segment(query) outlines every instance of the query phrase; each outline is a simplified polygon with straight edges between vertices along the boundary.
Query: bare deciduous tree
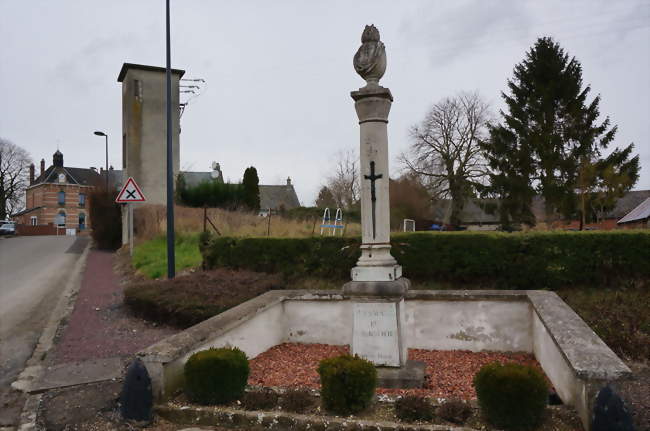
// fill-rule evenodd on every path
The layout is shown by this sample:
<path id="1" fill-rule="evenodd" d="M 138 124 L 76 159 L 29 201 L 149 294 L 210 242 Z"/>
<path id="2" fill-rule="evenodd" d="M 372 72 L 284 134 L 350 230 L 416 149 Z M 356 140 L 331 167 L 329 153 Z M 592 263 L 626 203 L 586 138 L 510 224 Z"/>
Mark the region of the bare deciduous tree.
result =
<path id="1" fill-rule="evenodd" d="M 5 139 L 0 138 L 0 220 L 6 219 L 8 215 L 10 215 L 23 206 L 23 195 L 26 188 L 29 184 L 29 167 L 31 159 L 27 151 Z"/>
<path id="2" fill-rule="evenodd" d="M 352 150 L 339 150 L 335 156 L 336 164 L 335 173 L 327 179 L 326 185 L 333 197 L 339 207 L 344 208 L 351 208 L 359 201 L 360 197 L 359 170 L 359 158 L 356 152 Z"/>
<path id="3" fill-rule="evenodd" d="M 465 201 L 476 193 L 476 189 L 486 180 L 486 166 L 479 143 L 486 135 L 486 125 L 490 116 L 488 104 L 476 93 L 460 93 L 456 96 L 446 98 L 434 105 L 421 123 L 413 126 L 410 131 L 412 142 L 408 151 L 400 156 L 400 160 L 407 169 L 420 177 L 423 183 L 427 185 L 434 199 L 448 198 L 452 200 L 452 209 L 449 222 L 453 225 L 461 224 L 460 218 Z"/>

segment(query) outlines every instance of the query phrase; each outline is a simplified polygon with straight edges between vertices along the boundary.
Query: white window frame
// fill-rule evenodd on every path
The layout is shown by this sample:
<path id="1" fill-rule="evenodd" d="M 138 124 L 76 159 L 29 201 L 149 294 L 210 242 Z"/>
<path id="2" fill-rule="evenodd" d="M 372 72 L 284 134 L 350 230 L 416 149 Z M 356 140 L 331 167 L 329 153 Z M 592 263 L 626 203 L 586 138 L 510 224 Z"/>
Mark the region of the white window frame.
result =
<path id="1" fill-rule="evenodd" d="M 56 223 L 57 227 L 61 228 L 65 228 L 66 227 L 67 219 L 67 214 L 63 211 L 59 211 L 58 213 L 57 211 L 57 216 Z M 60 217 L 63 216 L 63 224 L 60 223 Z"/>
<path id="2" fill-rule="evenodd" d="M 38 221 L 37 216 L 31 216 L 30 219 L 30 225 L 32 226 L 36 226 L 38 225 Z"/>

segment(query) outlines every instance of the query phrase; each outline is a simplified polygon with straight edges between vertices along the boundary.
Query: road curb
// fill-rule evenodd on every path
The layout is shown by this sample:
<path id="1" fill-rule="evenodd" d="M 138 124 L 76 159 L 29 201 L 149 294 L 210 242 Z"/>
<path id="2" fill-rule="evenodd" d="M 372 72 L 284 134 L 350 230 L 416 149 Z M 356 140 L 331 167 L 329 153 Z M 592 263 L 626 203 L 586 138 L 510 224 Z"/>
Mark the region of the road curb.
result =
<path id="1" fill-rule="evenodd" d="M 74 308 L 85 270 L 87 259 L 92 241 L 89 241 L 66 281 L 63 293 L 53 310 L 33 352 L 24 369 L 12 384 L 13 388 L 27 393 L 17 429 L 21 431 L 37 430 L 37 414 L 43 394 L 29 394 L 32 383 L 39 379 L 45 370 L 44 362 L 49 352 L 52 348 L 57 334 L 60 327 L 69 316 Z"/>

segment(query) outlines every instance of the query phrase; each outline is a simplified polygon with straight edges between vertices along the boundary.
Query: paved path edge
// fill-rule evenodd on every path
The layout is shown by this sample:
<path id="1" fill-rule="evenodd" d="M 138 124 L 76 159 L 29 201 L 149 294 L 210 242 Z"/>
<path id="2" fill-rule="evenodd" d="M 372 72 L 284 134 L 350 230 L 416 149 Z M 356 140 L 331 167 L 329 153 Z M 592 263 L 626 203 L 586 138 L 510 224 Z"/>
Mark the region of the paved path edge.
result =
<path id="1" fill-rule="evenodd" d="M 26 363 L 25 368 L 12 384 L 13 388 L 28 393 L 20 416 L 18 430 L 25 431 L 37 429 L 36 420 L 42 394 L 28 394 L 32 384 L 40 378 L 44 370 L 43 362 L 54 345 L 54 341 L 59 328 L 69 316 L 73 310 L 81 285 L 88 255 L 92 241 L 89 241 L 84 250 L 67 279 L 63 293 L 49 317 L 48 321 L 30 358 Z"/>

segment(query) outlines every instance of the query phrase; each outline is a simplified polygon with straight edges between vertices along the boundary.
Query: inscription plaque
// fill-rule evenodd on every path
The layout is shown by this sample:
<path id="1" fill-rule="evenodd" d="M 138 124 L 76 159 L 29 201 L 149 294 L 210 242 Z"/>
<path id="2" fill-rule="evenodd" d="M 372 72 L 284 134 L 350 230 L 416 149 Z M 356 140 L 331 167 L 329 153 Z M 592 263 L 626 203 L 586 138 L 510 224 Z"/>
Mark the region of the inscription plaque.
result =
<path id="1" fill-rule="evenodd" d="M 352 353 L 371 361 L 376 365 L 392 366 L 397 367 L 401 366 L 400 349 L 400 326 L 398 322 L 399 315 L 398 311 L 399 303 L 393 302 L 356 302 L 354 308 Z"/>

